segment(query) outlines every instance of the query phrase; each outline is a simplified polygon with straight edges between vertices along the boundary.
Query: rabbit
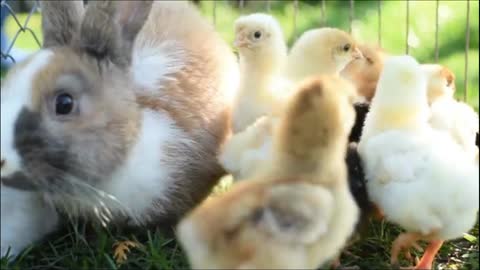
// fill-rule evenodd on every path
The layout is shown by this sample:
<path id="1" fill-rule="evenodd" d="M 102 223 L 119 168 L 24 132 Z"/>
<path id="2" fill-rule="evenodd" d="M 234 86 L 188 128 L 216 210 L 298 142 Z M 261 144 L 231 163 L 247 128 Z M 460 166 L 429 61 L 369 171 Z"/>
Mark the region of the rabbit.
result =
<path id="1" fill-rule="evenodd" d="M 239 73 L 235 56 L 210 23 L 205 20 L 194 6 L 184 1 L 90 1 L 85 7 L 81 1 L 40 1 L 44 39 L 42 48 L 26 60 L 15 65 L 2 81 L 1 106 L 1 255 L 17 255 L 27 246 L 43 238 L 58 227 L 61 214 L 88 219 L 105 225 L 118 223 L 130 226 L 147 226 L 176 223 L 183 214 L 203 200 L 225 172 L 216 159 L 219 149 L 231 132 L 230 127 L 232 101 Z"/>

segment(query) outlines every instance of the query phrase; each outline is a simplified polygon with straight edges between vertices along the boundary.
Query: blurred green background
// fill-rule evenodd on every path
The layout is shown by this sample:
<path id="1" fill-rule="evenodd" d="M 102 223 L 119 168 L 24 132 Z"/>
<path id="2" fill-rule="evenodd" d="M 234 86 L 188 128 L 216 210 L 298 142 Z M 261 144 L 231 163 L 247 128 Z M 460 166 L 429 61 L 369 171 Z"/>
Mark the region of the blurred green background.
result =
<path id="1" fill-rule="evenodd" d="M 294 1 L 258 1 L 242 1 L 238 1 L 197 1 L 204 15 L 213 22 L 214 13 L 217 29 L 230 45 L 233 40 L 233 22 L 239 15 L 257 12 L 269 12 L 277 18 L 283 27 L 289 46 L 293 43 L 296 37 L 306 30 L 324 25 L 349 30 L 350 1 L 331 1 L 312 0 L 298 1 L 298 8 L 295 16 Z M 402 54 L 406 52 L 406 19 L 407 1 L 381 1 L 381 18 L 379 22 L 378 1 L 358 0 L 354 2 L 354 19 L 352 25 L 354 37 L 361 42 L 376 44 L 378 41 L 379 23 L 381 23 L 381 46 L 392 54 Z M 438 14 L 439 31 L 438 35 L 439 53 L 439 63 L 446 65 L 456 74 L 457 97 L 463 99 L 465 87 L 464 83 L 465 73 L 465 55 L 467 11 L 467 1 L 439 1 Z M 409 30 L 410 34 L 409 43 L 409 53 L 423 63 L 435 63 L 435 33 L 437 0 L 431 1 L 409 1 Z M 478 48 L 479 42 L 479 1 L 470 1 L 470 40 L 468 54 L 468 98 L 468 102 L 478 110 L 479 76 Z M 32 32 L 42 41 L 40 13 L 32 16 L 27 25 L 32 31 L 19 32 L 15 47 L 31 50 L 38 49 L 38 45 L 33 37 Z M 6 30 L 9 37 L 14 37 L 20 29 L 16 21 L 11 16 L 6 23 Z M 16 15 L 19 22 L 23 25 L 29 13 L 21 13 Z M 322 17 L 322 3 L 325 7 L 326 21 Z M 266 11 L 269 5 L 271 11 Z"/>
<path id="2" fill-rule="evenodd" d="M 296 37 L 306 30 L 324 25 L 340 28 L 349 31 L 350 1 L 332 1 L 310 0 L 298 1 L 296 16 L 294 9 L 294 1 L 264 1 L 240 1 L 197 1 L 204 15 L 213 22 L 214 13 L 217 30 L 231 44 L 233 40 L 233 22 L 239 15 L 257 12 L 269 12 L 279 20 L 285 32 L 289 45 L 293 43 Z M 381 46 L 392 54 L 402 54 L 406 52 L 407 1 L 381 1 L 381 16 L 379 21 L 378 1 L 354 1 L 352 30 L 354 35 L 360 42 L 377 44 L 379 35 L 379 22 L 381 23 Z M 467 9 L 467 1 L 439 1 L 438 12 L 439 34 L 438 32 L 439 62 L 449 67 L 456 74 L 457 97 L 463 99 L 465 88 L 464 82 L 465 74 L 465 56 Z M 422 63 L 435 63 L 435 25 L 437 1 L 431 1 L 409 1 L 409 53 L 414 56 Z M 468 80 L 467 101 L 478 110 L 478 15 L 479 1 L 470 1 L 470 41 L 468 53 Z M 15 42 L 15 47 L 30 50 L 39 49 L 32 32 L 42 41 L 40 13 L 32 16 L 27 25 L 32 31 L 20 32 Z M 15 18 L 10 17 L 6 22 L 6 31 L 8 36 L 13 38 L 20 29 Z M 26 20 L 28 13 L 18 13 L 16 18 L 22 25 Z M 322 3 L 325 8 L 326 19 L 322 17 Z"/>

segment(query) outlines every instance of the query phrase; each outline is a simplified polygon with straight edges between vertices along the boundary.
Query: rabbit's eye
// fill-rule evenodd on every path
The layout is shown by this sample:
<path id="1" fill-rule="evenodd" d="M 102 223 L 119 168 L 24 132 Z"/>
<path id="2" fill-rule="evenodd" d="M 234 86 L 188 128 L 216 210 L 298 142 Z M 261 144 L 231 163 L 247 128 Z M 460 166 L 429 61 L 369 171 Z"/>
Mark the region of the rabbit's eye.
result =
<path id="1" fill-rule="evenodd" d="M 254 34 L 254 38 L 257 39 L 261 38 L 262 34 L 260 31 L 255 31 Z"/>
<path id="2" fill-rule="evenodd" d="M 345 46 L 344 44 L 343 51 L 348 52 L 350 50 L 351 46 L 350 44 L 346 44 Z"/>
<path id="3" fill-rule="evenodd" d="M 68 94 L 64 93 L 60 94 L 56 97 L 55 105 L 56 103 L 56 114 L 59 115 L 66 115 L 71 113 L 74 107 L 74 100 L 72 96 Z"/>

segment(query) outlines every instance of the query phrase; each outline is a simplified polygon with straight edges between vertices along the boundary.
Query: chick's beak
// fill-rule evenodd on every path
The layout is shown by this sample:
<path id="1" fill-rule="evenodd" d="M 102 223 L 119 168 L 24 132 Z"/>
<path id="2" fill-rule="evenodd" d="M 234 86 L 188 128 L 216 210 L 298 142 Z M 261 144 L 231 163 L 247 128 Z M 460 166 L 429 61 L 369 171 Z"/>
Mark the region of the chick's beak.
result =
<path id="1" fill-rule="evenodd" d="M 364 58 L 363 54 L 362 53 L 358 47 L 355 47 L 353 51 L 352 50 L 352 55 L 353 59 L 360 59 Z"/>
<path id="2" fill-rule="evenodd" d="M 235 39 L 233 44 L 236 48 L 240 48 L 247 47 L 249 43 L 248 42 L 247 38 L 242 34 L 238 34 Z"/>

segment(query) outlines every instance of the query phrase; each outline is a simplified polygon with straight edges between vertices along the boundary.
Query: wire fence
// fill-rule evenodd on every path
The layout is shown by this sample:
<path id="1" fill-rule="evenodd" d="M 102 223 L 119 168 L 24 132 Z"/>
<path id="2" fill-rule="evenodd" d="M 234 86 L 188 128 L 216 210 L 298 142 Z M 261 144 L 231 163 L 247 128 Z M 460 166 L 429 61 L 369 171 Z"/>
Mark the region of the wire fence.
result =
<path id="1" fill-rule="evenodd" d="M 27 32 L 32 36 L 39 48 L 41 47 L 41 42 L 34 31 L 28 26 L 34 13 L 39 12 L 39 7 L 38 0 L 33 0 L 29 1 L 23 0 L 1 0 L 1 11 L 2 43 L 0 55 L 2 62 L 11 62 L 15 64 L 16 60 L 13 54 L 15 44 L 20 34 Z M 467 91 L 468 87 L 468 73 L 469 63 L 468 54 L 470 43 L 470 0 L 466 0 L 467 6 L 466 13 L 465 45 L 464 68 L 464 100 L 468 95 Z M 405 53 L 409 55 L 410 41 L 409 43 L 410 33 L 410 0 L 405 0 L 406 7 L 405 22 Z M 437 63 L 439 59 L 439 10 L 440 0 L 436 0 L 435 21 L 435 60 Z M 9 42 L 4 37 L 4 22 L 7 16 L 12 17 L 18 29 Z M 294 38 L 298 38 L 298 19 L 300 15 L 299 0 L 289 0 L 293 2 L 293 9 L 294 9 L 292 21 Z M 382 16 L 383 0 L 377 0 L 377 14 L 378 20 L 377 41 L 380 47 L 382 44 Z M 321 0 L 319 21 L 321 26 L 327 26 L 327 17 L 326 2 L 330 0 Z M 349 0 L 349 32 L 352 33 L 353 29 L 353 23 L 355 19 L 355 0 Z M 218 5 L 226 1 L 213 1 L 213 5 L 212 14 L 213 24 L 217 24 L 217 9 Z M 265 0 L 265 11 L 270 13 L 273 0 Z M 238 9 L 244 9 L 246 4 L 246 0 L 236 0 Z M 22 22 L 16 14 L 19 12 L 28 14 Z M 197 5 L 200 1 L 198 0 L 193 0 Z"/>

